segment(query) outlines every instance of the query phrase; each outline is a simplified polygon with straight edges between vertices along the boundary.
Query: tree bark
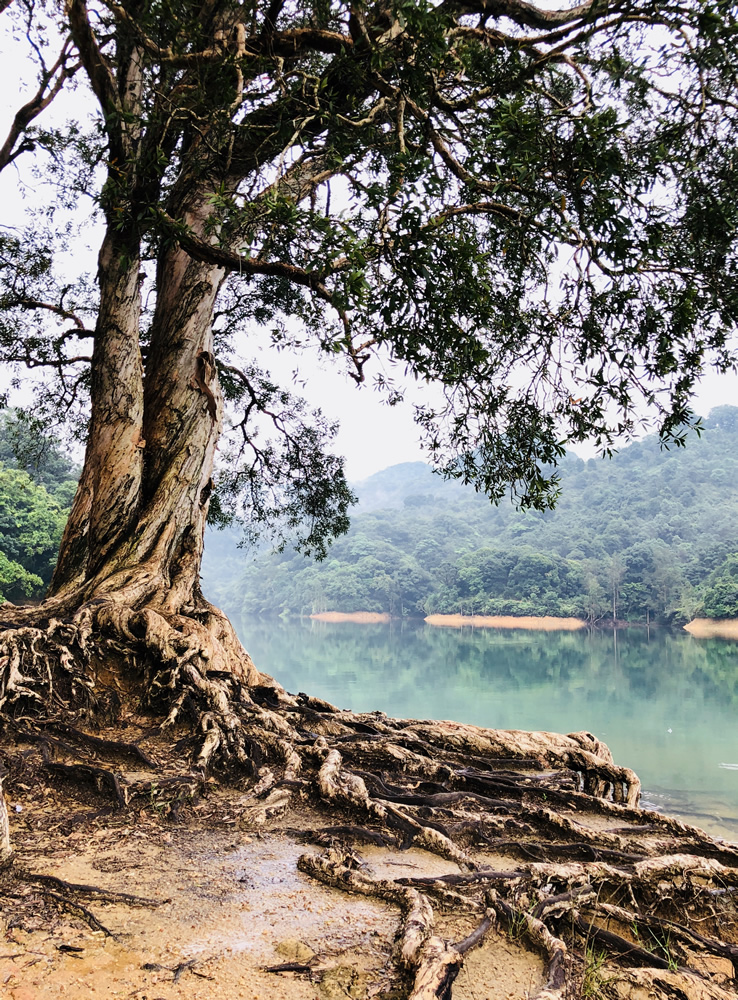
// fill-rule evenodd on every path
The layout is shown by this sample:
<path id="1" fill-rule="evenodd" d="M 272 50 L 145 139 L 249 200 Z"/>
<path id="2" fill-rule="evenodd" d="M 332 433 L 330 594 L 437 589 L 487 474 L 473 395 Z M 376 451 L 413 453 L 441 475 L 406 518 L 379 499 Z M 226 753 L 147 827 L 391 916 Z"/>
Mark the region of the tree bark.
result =
<path id="1" fill-rule="evenodd" d="M 10 837 L 8 812 L 3 790 L 3 783 L 5 774 L 0 777 L 0 867 L 10 858 L 12 851 Z"/>
<path id="2" fill-rule="evenodd" d="M 225 274 L 222 269 L 193 260 L 178 246 L 165 251 L 158 263 L 158 295 L 146 368 L 144 421 L 145 461 L 142 493 L 144 530 L 139 542 L 139 556 L 145 556 L 145 548 L 168 531 L 171 536 L 160 567 L 167 586 L 160 603 L 162 610 L 173 612 L 193 601 L 193 594 L 199 591 L 199 576 L 215 452 L 222 425 L 223 402 L 214 359 L 212 321 L 215 300 Z M 184 212 L 183 221 L 199 236 L 204 236 L 212 209 L 203 192 L 197 191 Z"/>
<path id="3" fill-rule="evenodd" d="M 70 517 L 64 533 L 49 596 L 58 595 L 92 579 L 101 573 L 116 547 L 134 532 L 139 509 L 143 462 L 141 433 L 143 417 L 142 363 L 139 342 L 140 306 L 138 249 L 131 240 L 124 244 L 109 225 L 99 256 L 100 306 L 95 331 L 91 376 L 91 418 L 84 467 Z"/>
<path id="4" fill-rule="evenodd" d="M 111 224 L 100 254 L 101 305 L 95 333 L 91 381 L 92 415 L 84 466 L 46 606 L 49 618 L 71 615 L 82 623 L 81 643 L 111 632 L 127 644 L 136 636 L 145 651 L 139 662 L 152 661 L 175 671 L 186 666 L 191 681 L 202 685 L 208 699 L 225 704 L 203 679 L 209 670 L 234 674 L 241 682 L 256 683 L 261 679 L 227 618 L 202 597 L 199 580 L 215 452 L 222 423 L 223 402 L 214 359 L 212 321 L 215 300 L 225 273 L 221 268 L 194 260 L 178 246 L 165 246 L 158 262 L 158 292 L 145 370 L 140 353 L 140 261 L 135 238 L 124 242 Z M 186 201 L 182 221 L 205 240 L 212 208 L 207 191 L 195 183 Z"/>

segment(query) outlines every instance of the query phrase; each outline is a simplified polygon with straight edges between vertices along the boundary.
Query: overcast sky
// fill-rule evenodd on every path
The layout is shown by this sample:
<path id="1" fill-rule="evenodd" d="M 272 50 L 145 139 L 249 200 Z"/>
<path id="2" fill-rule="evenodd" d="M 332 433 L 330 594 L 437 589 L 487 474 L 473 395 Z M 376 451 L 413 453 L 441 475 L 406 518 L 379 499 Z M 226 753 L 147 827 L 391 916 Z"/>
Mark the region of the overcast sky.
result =
<path id="1" fill-rule="evenodd" d="M 348 477 L 352 480 L 360 480 L 392 464 L 425 459 L 418 443 L 418 433 L 412 418 L 412 406 L 410 402 L 389 408 L 370 387 L 374 371 L 368 371 L 368 384 L 360 388 L 335 366 L 329 367 L 316 355 L 306 353 L 297 358 L 292 355 L 281 355 L 275 361 L 262 358 L 263 366 L 273 368 L 275 376 L 288 380 L 296 366 L 306 384 L 301 393 L 341 425 L 336 450 L 346 456 Z M 1 145 L 13 115 L 23 100 L 24 56 L 21 46 L 0 30 L 0 131 Z M 695 411 L 705 417 L 713 406 L 725 404 L 738 405 L 738 375 L 720 376 L 711 372 L 705 375 L 694 405 Z M 4 207 L 1 224 L 14 225 L 21 221 L 23 210 L 17 187 L 18 175 L 12 166 L 0 176 L 0 198 Z M 80 118 L 84 116 L 87 103 L 84 88 L 59 103 L 58 113 L 75 113 Z M 94 266 L 94 245 L 88 250 L 81 246 L 69 249 L 76 266 Z M 40 203 L 44 198 L 43 183 L 34 181 Z M 594 449 L 576 449 L 587 458 L 595 454 Z"/>
<path id="2" fill-rule="evenodd" d="M 328 415 L 334 415 L 341 423 L 337 450 L 347 456 L 347 470 L 350 480 L 360 480 L 389 465 L 407 461 L 427 460 L 417 444 L 417 435 L 410 406 L 390 408 L 381 404 L 379 397 L 368 388 L 358 390 L 339 375 L 325 373 L 311 366 L 309 387 L 311 399 L 315 399 Z M 738 405 L 738 375 L 722 376 L 707 374 L 695 402 L 694 410 L 705 417 L 713 406 L 728 404 Z M 575 447 L 575 452 L 585 458 L 596 456 L 595 447 Z"/>

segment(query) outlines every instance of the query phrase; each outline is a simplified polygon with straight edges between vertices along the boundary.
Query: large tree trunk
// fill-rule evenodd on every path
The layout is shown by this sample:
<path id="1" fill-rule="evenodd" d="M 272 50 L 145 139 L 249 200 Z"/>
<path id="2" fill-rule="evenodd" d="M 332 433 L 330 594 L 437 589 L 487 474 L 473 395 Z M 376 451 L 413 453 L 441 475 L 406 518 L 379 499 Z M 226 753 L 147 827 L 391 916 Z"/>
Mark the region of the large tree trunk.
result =
<path id="1" fill-rule="evenodd" d="M 191 603 L 199 590 L 199 575 L 216 445 L 221 431 L 223 406 L 213 349 L 212 319 L 215 300 L 225 274 L 221 269 L 192 260 L 179 246 L 167 250 L 159 261 L 157 281 L 158 296 L 147 363 L 145 386 L 144 432 L 146 443 L 143 488 L 144 528 L 138 542 L 141 554 L 167 531 L 170 537 L 159 563 L 167 586 L 161 597 L 162 610 L 175 612 Z M 199 191 L 184 213 L 183 221 L 201 237 L 204 233 L 211 206 Z"/>
<path id="2" fill-rule="evenodd" d="M 143 419 L 142 363 L 139 342 L 140 301 L 139 284 L 140 261 L 134 241 L 121 242 L 113 227 L 109 226 L 99 256 L 100 306 L 95 331 L 91 378 L 91 417 L 84 467 L 70 517 L 65 530 L 49 596 L 75 592 L 104 573 L 115 551 L 134 531 L 140 505 L 143 459 L 141 434 Z"/>
<path id="3" fill-rule="evenodd" d="M 139 262 L 107 234 L 100 257 L 101 306 L 96 329 L 92 368 L 90 433 L 80 484 L 62 544 L 49 596 L 73 595 L 77 602 L 105 594 L 137 606 L 151 602 L 174 614 L 195 602 L 214 455 L 221 425 L 222 403 L 214 363 L 211 326 L 213 303 L 224 274 L 216 268 L 191 261 L 179 248 L 166 250 L 159 263 L 159 290 L 149 350 L 145 387 L 139 344 Z"/>
<path id="4" fill-rule="evenodd" d="M 92 360 L 90 429 L 83 470 L 47 601 L 39 611 L 8 609 L 2 614 L 7 624 L 26 625 L 7 639 L 19 668 L 0 687 L 0 703 L 28 696 L 34 673 L 51 695 L 55 671 L 64 663 L 84 664 L 86 679 L 79 690 L 94 689 L 99 664 L 118 654 L 122 670 L 161 675 L 157 684 L 174 691 L 198 688 L 204 715 L 216 707 L 220 723 L 210 716 L 207 728 L 232 727 L 227 697 L 213 686 L 208 674 L 231 675 L 248 686 L 261 680 L 228 619 L 201 596 L 199 579 L 215 452 L 222 422 L 222 401 L 213 352 L 212 315 L 224 271 L 193 260 L 177 246 L 166 246 L 158 263 L 158 293 L 145 370 L 140 351 L 140 261 L 136 239 L 124 239 L 112 224 L 106 235 L 99 258 L 100 305 Z M 183 219 L 200 236 L 204 236 L 211 207 L 205 192 L 195 187 Z M 62 639 L 54 632 L 60 619 L 73 622 Z M 47 619 L 50 628 L 38 630 L 34 624 Z M 211 752 L 220 738 L 210 740 Z"/>
<path id="5" fill-rule="evenodd" d="M 222 424 L 222 398 L 214 360 L 212 327 L 213 305 L 225 273 L 221 269 L 195 261 L 177 246 L 165 248 L 158 263 L 157 300 L 144 378 L 139 345 L 139 259 L 128 248 L 116 244 L 113 232 L 107 234 L 100 257 L 101 306 L 95 334 L 91 388 L 92 408 L 90 432 L 80 484 L 61 548 L 49 596 L 71 595 L 79 602 L 104 595 L 136 607 L 149 605 L 168 615 L 195 607 L 199 600 L 199 575 L 215 451 Z M 204 194 L 197 191 L 183 219 L 197 235 L 203 235 L 211 208 Z"/>

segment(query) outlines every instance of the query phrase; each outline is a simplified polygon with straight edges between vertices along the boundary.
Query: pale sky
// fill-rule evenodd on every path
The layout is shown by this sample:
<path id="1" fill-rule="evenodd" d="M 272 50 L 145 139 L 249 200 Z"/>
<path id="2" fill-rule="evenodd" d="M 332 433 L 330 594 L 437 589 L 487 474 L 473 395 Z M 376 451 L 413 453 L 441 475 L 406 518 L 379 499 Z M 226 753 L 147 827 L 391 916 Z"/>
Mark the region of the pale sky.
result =
<path id="1" fill-rule="evenodd" d="M 341 425 L 336 450 L 346 456 L 348 479 L 358 481 L 390 465 L 411 461 L 427 461 L 427 457 L 419 448 L 417 430 L 412 418 L 412 408 L 409 403 L 391 408 L 382 404 L 381 399 L 368 385 L 358 389 L 353 382 L 339 372 L 322 370 L 318 365 L 305 363 L 300 370 L 309 379 L 305 395 L 328 415 L 339 420 Z M 720 376 L 711 372 L 705 376 L 694 403 L 694 412 L 706 417 L 712 407 L 726 404 L 738 406 L 738 374 Z M 572 450 L 586 459 L 597 454 L 594 447 L 578 446 Z"/>
<path id="2" fill-rule="evenodd" d="M 273 370 L 275 377 L 287 382 L 296 366 L 307 384 L 301 391 L 313 405 L 320 406 L 326 415 L 341 422 L 335 450 L 346 456 L 348 478 L 354 481 L 360 480 L 392 464 L 426 459 L 419 446 L 417 429 L 412 418 L 412 405 L 408 402 L 391 408 L 382 402 L 382 396 L 371 389 L 371 382 L 376 369 L 367 371 L 368 384 L 360 388 L 334 365 L 330 368 L 315 355 L 306 353 L 298 358 L 287 355 L 262 359 L 264 366 Z M 21 89 L 24 54 L 21 47 L 10 39 L 6 31 L 0 30 L 0 131 L 0 144 L 4 138 L 13 115 L 23 100 Z M 720 376 L 710 373 L 705 376 L 694 403 L 694 410 L 705 417 L 713 406 L 725 404 L 738 405 L 738 375 Z M 1 221 L 5 226 L 21 223 L 24 206 L 19 196 L 15 169 L 11 166 L 0 177 L 0 198 L 4 207 Z M 71 113 L 80 118 L 85 117 L 88 97 L 84 88 L 80 87 L 75 93 L 70 93 L 54 112 L 60 114 Z M 70 247 L 70 257 L 75 267 L 84 266 L 94 268 L 94 233 L 90 233 L 90 249 L 80 246 Z M 44 200 L 43 182 L 34 182 L 40 203 Z M 578 448 L 577 452 L 588 458 L 595 453 L 594 449 Z"/>

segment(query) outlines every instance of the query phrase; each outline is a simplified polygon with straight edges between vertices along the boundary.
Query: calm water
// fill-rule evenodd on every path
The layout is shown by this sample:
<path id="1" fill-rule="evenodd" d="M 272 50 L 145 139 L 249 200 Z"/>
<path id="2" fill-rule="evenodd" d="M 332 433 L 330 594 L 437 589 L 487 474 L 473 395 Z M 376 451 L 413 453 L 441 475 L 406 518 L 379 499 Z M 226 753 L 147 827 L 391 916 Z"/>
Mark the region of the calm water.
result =
<path id="1" fill-rule="evenodd" d="M 453 719 L 486 727 L 591 732 L 611 746 L 616 762 L 634 768 L 644 784 L 644 804 L 677 814 L 715 834 L 738 841 L 738 642 L 694 639 L 686 633 L 635 630 L 564 633 L 511 630 L 437 628 L 414 622 L 385 625 L 362 625 L 252 619 L 240 622 L 240 635 L 259 668 L 273 675 L 291 692 L 305 691 L 345 708 L 361 711 L 382 710 L 394 716 L 433 719 Z"/>

